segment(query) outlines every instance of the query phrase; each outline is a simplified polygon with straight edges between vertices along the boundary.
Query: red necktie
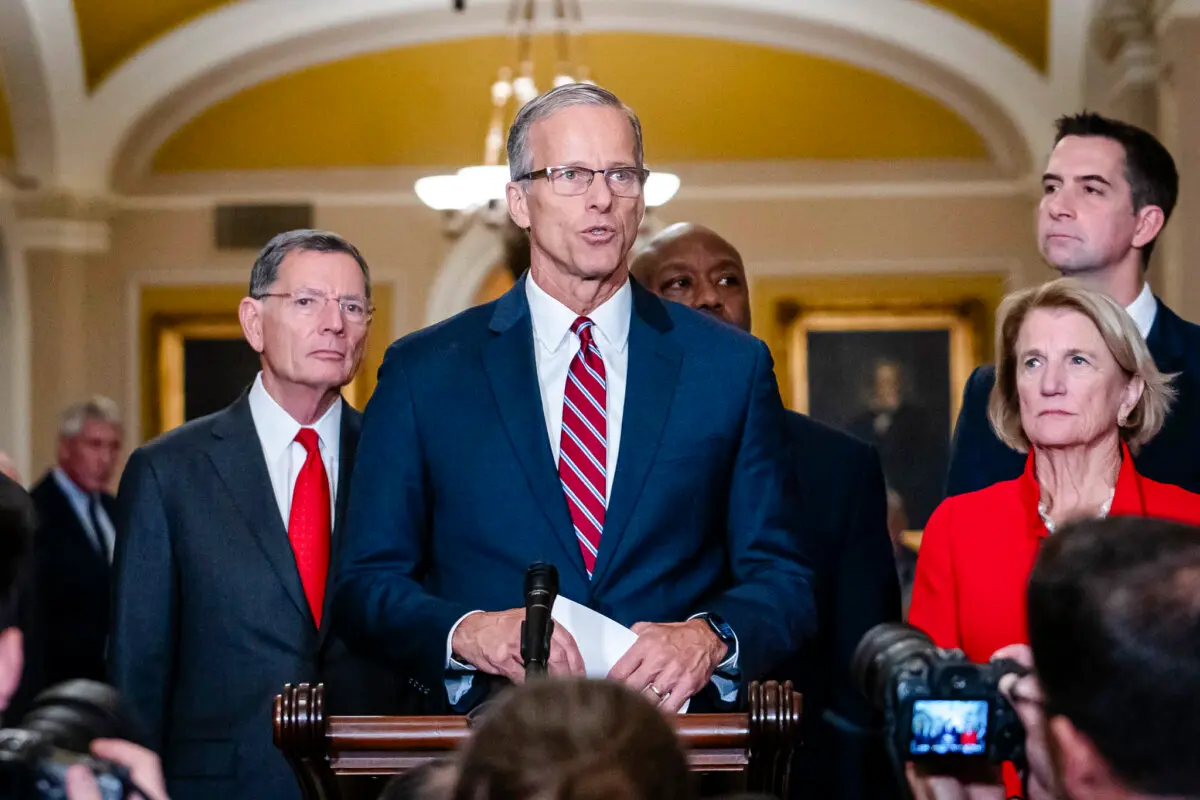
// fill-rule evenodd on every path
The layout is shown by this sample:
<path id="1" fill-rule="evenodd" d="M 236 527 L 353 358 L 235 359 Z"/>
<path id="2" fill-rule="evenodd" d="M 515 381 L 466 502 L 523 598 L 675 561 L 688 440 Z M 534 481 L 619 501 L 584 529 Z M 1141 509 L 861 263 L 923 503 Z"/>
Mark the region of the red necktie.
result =
<path id="1" fill-rule="evenodd" d="M 304 591 L 317 626 L 321 624 L 323 602 L 329 562 L 331 523 L 331 505 L 329 480 L 321 457 L 317 432 L 311 428 L 302 428 L 294 439 L 306 449 L 307 457 L 296 481 L 292 498 L 288 532 Z"/>
<path id="2" fill-rule="evenodd" d="M 579 338 L 580 348 L 570 365 L 565 387 L 560 446 L 559 474 L 587 572 L 590 578 L 594 569 L 604 523 L 606 506 L 606 435 L 606 372 L 600 353 L 593 340 L 593 322 L 585 317 L 579 317 L 570 328 Z"/>

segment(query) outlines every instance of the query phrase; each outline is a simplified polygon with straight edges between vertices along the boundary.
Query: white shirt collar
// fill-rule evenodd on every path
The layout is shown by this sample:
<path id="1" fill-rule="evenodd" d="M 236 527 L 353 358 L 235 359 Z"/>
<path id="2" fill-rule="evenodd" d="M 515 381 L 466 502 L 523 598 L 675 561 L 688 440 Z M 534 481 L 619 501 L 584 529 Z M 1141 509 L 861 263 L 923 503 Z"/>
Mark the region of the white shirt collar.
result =
<path id="1" fill-rule="evenodd" d="M 526 294 L 531 316 L 534 337 L 548 352 L 556 352 L 567 340 L 572 325 L 579 315 L 551 296 L 538 286 L 530 272 L 526 279 Z M 627 278 L 623 285 L 607 300 L 589 314 L 599 338 L 599 348 L 603 354 L 606 347 L 622 353 L 627 346 L 632 309 L 632 290 Z"/>
<path id="2" fill-rule="evenodd" d="M 1127 313 L 1131 316 L 1143 338 L 1147 338 L 1156 318 L 1157 308 L 1157 302 L 1150 287 L 1149 283 L 1143 283 L 1143 288 L 1137 297 L 1126 309 Z"/>
<path id="3" fill-rule="evenodd" d="M 248 397 L 253 420 L 266 457 L 269 463 L 273 463 L 285 453 L 302 427 L 288 412 L 281 407 L 265 388 L 259 371 Z M 324 452 L 336 451 L 340 440 L 342 401 L 339 397 L 312 427 L 317 431 L 321 447 Z"/>
<path id="4" fill-rule="evenodd" d="M 53 467 L 53 476 L 60 489 L 70 498 L 74 498 L 86 508 L 92 496 L 92 494 L 79 487 L 60 466 Z"/>

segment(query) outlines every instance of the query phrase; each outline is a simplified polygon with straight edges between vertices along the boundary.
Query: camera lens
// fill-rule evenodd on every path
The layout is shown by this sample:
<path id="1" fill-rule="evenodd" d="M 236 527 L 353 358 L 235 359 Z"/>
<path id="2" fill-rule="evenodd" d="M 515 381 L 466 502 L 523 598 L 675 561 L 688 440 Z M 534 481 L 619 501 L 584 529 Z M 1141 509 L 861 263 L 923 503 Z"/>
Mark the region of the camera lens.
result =
<path id="1" fill-rule="evenodd" d="M 856 649 L 851 665 L 853 678 L 864 694 L 880 711 L 884 708 L 891 677 L 897 666 L 914 657 L 918 657 L 935 649 L 933 642 L 924 632 L 910 625 L 899 623 L 882 623 L 869 630 L 863 637 Z"/>
<path id="2" fill-rule="evenodd" d="M 122 709 L 117 691 L 106 684 L 85 680 L 73 680 L 49 688 L 35 698 L 31 708 L 22 719 L 20 728 L 40 734 L 57 748 L 79 753 L 88 753 L 92 739 L 100 738 L 115 738 L 136 740 L 135 727 Z"/>

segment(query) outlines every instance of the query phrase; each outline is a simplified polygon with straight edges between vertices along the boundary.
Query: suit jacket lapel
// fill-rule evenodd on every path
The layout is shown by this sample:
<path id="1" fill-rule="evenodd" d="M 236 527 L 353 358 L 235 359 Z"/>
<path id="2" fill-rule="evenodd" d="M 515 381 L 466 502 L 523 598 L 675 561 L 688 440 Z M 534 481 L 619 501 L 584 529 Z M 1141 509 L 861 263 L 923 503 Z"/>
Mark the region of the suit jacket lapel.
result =
<path id="1" fill-rule="evenodd" d="M 99 541 L 88 532 L 69 499 L 52 475 L 48 475 L 49 487 L 57 494 L 58 501 L 55 505 L 61 516 L 54 527 L 61 525 L 61 530 L 77 542 L 83 544 L 91 555 L 91 559 L 96 570 L 108 576 L 111 565 L 105 554 L 98 549 L 98 544 L 103 541 L 103 533 L 97 530 L 94 536 L 99 537 Z M 110 520 L 116 519 L 110 506 L 107 506 L 102 498 L 101 502 Z"/>
<path id="2" fill-rule="evenodd" d="M 586 573 L 547 437 L 545 418 L 542 407 L 533 349 L 535 345 L 523 278 L 497 302 L 490 327 L 494 337 L 483 346 L 483 361 L 502 420 L 536 503 L 543 513 L 555 539 L 562 545 L 570 563 L 577 569 L 581 578 L 586 582 Z"/>
<path id="3" fill-rule="evenodd" d="M 346 516 L 354 461 L 361 430 L 362 414 L 345 403 L 342 410 L 341 433 L 338 463 L 338 484 L 330 546 L 330 568 L 328 572 L 322 612 L 322 621 L 318 638 L 318 649 L 324 644 L 330 627 L 332 598 L 338 564 L 338 557 Z"/>
<path id="4" fill-rule="evenodd" d="M 307 604 L 286 529 L 280 516 L 261 446 L 250 410 L 248 396 L 244 395 L 223 413 L 213 426 L 214 441 L 209 451 L 209 457 L 233 502 L 240 512 L 255 541 L 282 583 L 286 592 L 298 610 L 312 622 L 312 615 Z"/>
<path id="5" fill-rule="evenodd" d="M 681 346 L 664 334 L 672 328 L 670 317 L 660 300 L 633 281 L 633 311 L 630 325 L 628 371 L 616 469 L 592 583 L 593 587 L 599 586 L 614 561 L 645 482 L 646 475 L 654 459 L 665 422 L 674 398 L 683 354 Z"/>

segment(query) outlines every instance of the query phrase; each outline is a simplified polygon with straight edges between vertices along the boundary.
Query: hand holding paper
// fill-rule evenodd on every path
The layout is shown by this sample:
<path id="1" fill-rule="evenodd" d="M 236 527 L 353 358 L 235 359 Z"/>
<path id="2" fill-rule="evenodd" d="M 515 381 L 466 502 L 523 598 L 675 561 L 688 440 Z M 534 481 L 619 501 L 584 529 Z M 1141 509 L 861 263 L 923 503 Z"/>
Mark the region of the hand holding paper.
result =
<path id="1" fill-rule="evenodd" d="M 604 615 L 560 595 L 556 600 L 551 614 L 556 623 L 567 629 L 575 639 L 584 662 L 585 674 L 591 678 L 607 678 L 613 668 L 638 640 L 638 634 Z M 686 712 L 691 699 L 686 699 L 678 713 Z M 640 690 L 644 687 L 633 687 Z"/>

